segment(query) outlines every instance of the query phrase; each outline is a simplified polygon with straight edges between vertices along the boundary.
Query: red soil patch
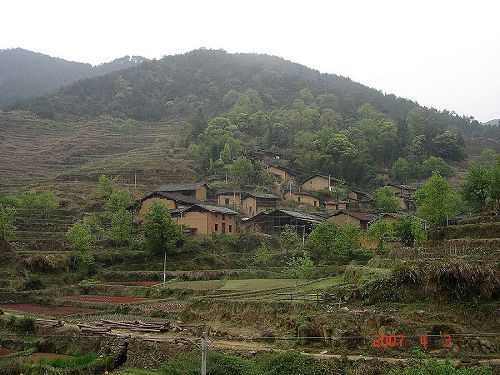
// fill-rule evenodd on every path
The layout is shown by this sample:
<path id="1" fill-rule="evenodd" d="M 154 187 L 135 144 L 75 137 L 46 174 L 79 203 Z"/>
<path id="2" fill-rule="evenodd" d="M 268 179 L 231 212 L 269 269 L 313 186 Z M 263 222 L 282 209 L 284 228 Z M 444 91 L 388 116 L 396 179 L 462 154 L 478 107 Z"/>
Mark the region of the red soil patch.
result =
<path id="1" fill-rule="evenodd" d="M 59 307 L 52 307 L 33 304 L 0 304 L 0 309 L 12 310 L 19 311 L 27 313 L 44 315 L 57 317 L 62 316 L 77 314 L 83 314 L 97 311 L 95 309 L 78 307 L 63 306 Z"/>
<path id="2" fill-rule="evenodd" d="M 26 361 L 37 362 L 50 360 L 61 359 L 66 359 L 73 358 L 72 356 L 60 354 L 52 353 L 51 353 L 38 352 L 23 358 Z"/>
<path id="3" fill-rule="evenodd" d="M 97 284 L 104 285 L 115 285 L 134 286 L 140 286 L 149 287 L 160 284 L 160 282 L 150 281 L 133 281 L 129 282 L 123 281 L 119 281 L 115 282 L 100 282 Z"/>
<path id="4" fill-rule="evenodd" d="M 78 301 L 87 302 L 92 302 L 110 304 L 125 304 L 146 301 L 152 300 L 149 298 L 125 297 L 123 296 L 97 295 L 75 295 L 71 296 L 63 297 L 64 300 Z"/>
<path id="5" fill-rule="evenodd" d="M 0 348 L 0 357 L 3 356 L 7 355 L 12 353 L 12 351 L 8 349 L 4 348 Z"/>

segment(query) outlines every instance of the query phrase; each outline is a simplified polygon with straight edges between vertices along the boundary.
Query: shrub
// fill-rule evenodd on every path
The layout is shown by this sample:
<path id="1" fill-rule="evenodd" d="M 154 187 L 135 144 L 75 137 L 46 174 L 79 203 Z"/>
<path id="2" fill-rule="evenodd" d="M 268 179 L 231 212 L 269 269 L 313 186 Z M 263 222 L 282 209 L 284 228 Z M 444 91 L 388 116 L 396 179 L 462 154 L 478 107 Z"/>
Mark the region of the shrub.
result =
<path id="1" fill-rule="evenodd" d="M 268 375 L 317 375 L 334 374 L 333 369 L 325 362 L 319 362 L 298 353 L 290 351 L 285 351 L 287 352 L 273 353 L 264 355 L 261 360 L 259 366 L 263 374 Z"/>

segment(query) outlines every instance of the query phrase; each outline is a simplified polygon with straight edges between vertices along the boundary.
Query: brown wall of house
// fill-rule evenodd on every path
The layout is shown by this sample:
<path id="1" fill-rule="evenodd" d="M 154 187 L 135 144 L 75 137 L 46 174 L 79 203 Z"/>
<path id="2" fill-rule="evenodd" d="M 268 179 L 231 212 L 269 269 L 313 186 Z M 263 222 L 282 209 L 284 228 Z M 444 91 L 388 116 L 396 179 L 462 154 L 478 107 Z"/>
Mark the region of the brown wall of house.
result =
<path id="1" fill-rule="evenodd" d="M 143 220 L 145 215 L 151 206 L 154 202 L 158 202 L 164 205 L 167 209 L 172 210 L 176 208 L 176 204 L 174 200 L 163 198 L 155 197 L 144 200 L 141 204 L 141 206 L 137 215 L 137 219 L 141 221 Z"/>
<path id="2" fill-rule="evenodd" d="M 195 198 L 200 201 L 206 201 L 207 199 L 207 188 L 204 186 L 202 186 L 197 189 L 196 190 L 195 194 Z"/>
<path id="3" fill-rule="evenodd" d="M 236 193 L 238 194 L 221 194 L 217 196 L 217 204 L 220 206 L 228 206 L 239 207 L 241 204 L 240 194 Z M 226 200 L 228 200 L 228 203 L 226 203 Z"/>
<path id="4" fill-rule="evenodd" d="M 242 209 L 247 215 L 252 216 L 256 215 L 257 214 L 256 210 L 257 211 L 256 199 L 253 197 L 248 197 L 244 199 L 242 203 Z"/>
<path id="5" fill-rule="evenodd" d="M 300 187 L 304 190 L 316 191 L 317 190 L 328 190 L 328 178 L 324 178 L 319 176 L 316 176 L 304 182 Z"/>
<path id="6" fill-rule="evenodd" d="M 284 200 L 291 200 L 305 204 L 311 205 L 312 206 L 319 207 L 319 201 L 318 199 L 311 196 L 305 195 L 295 194 L 292 192 L 290 196 L 290 192 L 288 192 L 283 195 Z"/>
<path id="7" fill-rule="evenodd" d="M 292 178 L 292 176 L 290 175 L 285 171 L 279 168 L 273 166 L 269 166 L 267 169 L 268 173 L 270 173 L 276 176 L 280 179 L 283 180 L 287 180 Z"/>
<path id="8" fill-rule="evenodd" d="M 358 195 L 357 193 L 353 191 L 349 191 L 348 197 L 351 199 L 356 200 L 358 199 Z"/>
<path id="9" fill-rule="evenodd" d="M 325 208 L 328 210 L 336 211 L 339 210 L 343 210 L 347 209 L 347 204 L 345 203 L 325 203 Z"/>
<path id="10" fill-rule="evenodd" d="M 354 222 L 357 226 L 361 228 L 362 225 L 360 220 L 345 214 L 341 213 L 341 214 L 329 217 L 327 220 L 328 221 L 335 224 L 340 226 L 344 226 L 347 222 Z"/>
<path id="11" fill-rule="evenodd" d="M 236 219 L 235 215 L 230 215 L 218 213 L 189 211 L 182 214 L 182 216 L 177 218 L 178 223 L 187 227 L 196 229 L 195 236 L 201 236 L 217 232 L 223 234 L 223 227 L 225 227 L 225 234 L 232 235 L 237 233 L 236 223 Z M 216 225 L 217 223 L 217 231 L 216 229 Z"/>

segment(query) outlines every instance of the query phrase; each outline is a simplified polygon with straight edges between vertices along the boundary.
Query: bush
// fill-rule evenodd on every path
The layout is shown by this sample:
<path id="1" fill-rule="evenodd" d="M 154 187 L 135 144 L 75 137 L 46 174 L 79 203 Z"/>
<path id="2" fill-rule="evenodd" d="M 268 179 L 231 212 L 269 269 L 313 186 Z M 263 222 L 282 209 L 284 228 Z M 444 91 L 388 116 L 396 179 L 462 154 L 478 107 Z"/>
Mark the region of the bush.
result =
<path id="1" fill-rule="evenodd" d="M 267 354 L 262 357 L 259 366 L 263 374 L 268 375 L 319 375 L 332 374 L 337 373 L 325 362 L 319 362 L 298 353 L 290 351 L 268 354 Z"/>

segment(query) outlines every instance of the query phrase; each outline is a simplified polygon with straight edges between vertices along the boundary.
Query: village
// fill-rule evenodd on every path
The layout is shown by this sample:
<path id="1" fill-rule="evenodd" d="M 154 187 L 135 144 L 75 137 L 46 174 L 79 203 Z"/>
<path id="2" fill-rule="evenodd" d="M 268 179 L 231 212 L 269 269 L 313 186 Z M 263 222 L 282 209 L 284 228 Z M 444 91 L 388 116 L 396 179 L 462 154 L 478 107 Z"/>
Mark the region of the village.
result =
<path id="1" fill-rule="evenodd" d="M 159 202 L 169 210 L 172 216 L 183 228 L 184 232 L 198 237 L 213 234 L 223 234 L 232 235 L 243 232 L 251 232 L 268 235 L 278 234 L 287 227 L 294 228 L 300 237 L 305 237 L 312 231 L 315 225 L 325 221 L 341 226 L 349 222 L 354 224 L 361 230 L 366 230 L 370 224 L 378 220 L 385 220 L 393 223 L 401 216 L 410 214 L 415 211 L 414 197 L 416 189 L 410 186 L 387 182 L 386 187 L 397 197 L 399 203 L 396 211 L 374 214 L 373 198 L 370 193 L 346 187 L 345 182 L 333 177 L 320 174 L 314 174 L 303 180 L 298 180 L 296 172 L 275 162 L 267 164 L 266 171 L 277 179 L 285 187 L 290 189 L 277 192 L 259 192 L 234 189 L 220 189 L 212 190 L 206 182 L 193 182 L 164 184 L 135 202 L 130 208 L 134 213 L 136 223 L 142 222 L 148 210 L 154 202 Z M 427 223 L 421 219 L 423 227 L 427 229 Z M 386 172 L 382 176 L 387 181 L 389 176 Z"/>

